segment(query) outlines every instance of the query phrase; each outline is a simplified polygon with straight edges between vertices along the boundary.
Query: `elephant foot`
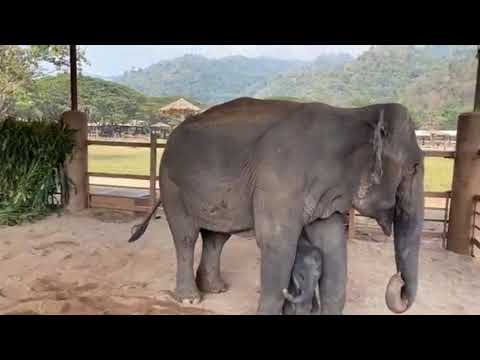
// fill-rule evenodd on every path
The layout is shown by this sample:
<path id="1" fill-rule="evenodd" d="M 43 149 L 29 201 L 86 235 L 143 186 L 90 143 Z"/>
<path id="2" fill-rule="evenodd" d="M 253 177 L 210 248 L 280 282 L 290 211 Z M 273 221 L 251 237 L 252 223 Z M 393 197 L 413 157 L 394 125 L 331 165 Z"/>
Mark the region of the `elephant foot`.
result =
<path id="1" fill-rule="evenodd" d="M 317 314 L 319 315 L 343 315 L 343 311 L 339 310 L 322 310 L 322 311 Z"/>
<path id="2" fill-rule="evenodd" d="M 202 298 L 200 293 L 197 289 L 193 288 L 189 288 L 177 287 L 175 291 L 175 296 L 177 301 L 183 304 L 192 305 L 194 305 L 200 303 Z"/>
<path id="3" fill-rule="evenodd" d="M 296 315 L 295 310 L 295 309 L 292 305 L 287 303 L 287 304 L 284 305 L 282 312 L 283 315 Z"/>
<path id="4" fill-rule="evenodd" d="M 197 285 L 200 291 L 207 293 L 222 293 L 228 291 L 228 286 L 219 275 L 217 276 L 209 276 L 199 272 L 196 279 Z"/>

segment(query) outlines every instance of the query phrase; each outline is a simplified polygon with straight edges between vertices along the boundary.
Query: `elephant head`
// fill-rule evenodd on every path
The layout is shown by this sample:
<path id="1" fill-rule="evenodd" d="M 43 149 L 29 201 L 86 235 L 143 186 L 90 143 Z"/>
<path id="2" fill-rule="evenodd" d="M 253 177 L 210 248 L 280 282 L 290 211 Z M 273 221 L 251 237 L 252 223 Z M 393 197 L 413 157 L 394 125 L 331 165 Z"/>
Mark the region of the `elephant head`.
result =
<path id="1" fill-rule="evenodd" d="M 321 277 L 322 265 L 322 255 L 320 250 L 314 246 L 309 244 L 309 241 L 302 235 L 299 240 L 298 246 L 289 288 L 291 292 L 287 289 L 283 289 L 283 294 L 287 302 L 284 307 L 284 313 L 302 315 L 319 312 L 320 306 L 320 298 L 319 281 Z"/>
<path id="2" fill-rule="evenodd" d="M 423 183 L 424 171 L 423 154 L 417 143 L 413 123 L 410 118 L 407 109 L 398 104 L 387 104 L 374 107 L 373 119 L 369 123 L 373 130 L 371 140 L 371 166 L 367 166 L 362 174 L 357 192 L 354 196 L 354 207 L 362 214 L 376 219 L 385 234 L 390 236 L 393 228 L 395 256 L 397 271 L 388 283 L 386 293 L 386 302 L 388 307 L 392 312 L 401 313 L 409 309 L 416 297 L 418 280 L 418 263 L 420 239 L 423 226 L 424 212 L 424 194 Z"/>

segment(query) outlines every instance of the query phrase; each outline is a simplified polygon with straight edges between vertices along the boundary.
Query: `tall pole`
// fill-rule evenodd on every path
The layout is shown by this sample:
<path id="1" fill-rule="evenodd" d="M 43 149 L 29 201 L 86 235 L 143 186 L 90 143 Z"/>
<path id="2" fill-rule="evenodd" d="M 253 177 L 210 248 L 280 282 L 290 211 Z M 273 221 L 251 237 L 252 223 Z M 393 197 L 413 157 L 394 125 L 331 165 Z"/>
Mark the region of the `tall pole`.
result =
<path id="1" fill-rule="evenodd" d="M 73 111 L 77 111 L 78 109 L 78 104 L 77 81 L 77 52 L 76 45 L 70 45 L 70 74 L 71 96 L 71 110 Z"/>
<path id="2" fill-rule="evenodd" d="M 76 130 L 74 134 L 74 138 L 76 146 L 70 160 L 66 162 L 65 166 L 66 174 L 72 182 L 74 186 L 70 186 L 66 208 L 71 211 L 80 211 L 86 209 L 89 204 L 88 160 L 88 150 L 87 141 L 88 129 L 87 125 L 88 121 L 86 114 L 78 111 L 77 74 L 77 53 L 76 45 L 70 45 L 70 72 L 71 94 L 71 111 L 65 112 L 62 116 L 62 122 L 67 125 L 70 129 Z"/>
<path id="3" fill-rule="evenodd" d="M 477 75 L 475 93 L 474 108 L 474 112 L 480 112 L 480 45 L 477 45 Z"/>

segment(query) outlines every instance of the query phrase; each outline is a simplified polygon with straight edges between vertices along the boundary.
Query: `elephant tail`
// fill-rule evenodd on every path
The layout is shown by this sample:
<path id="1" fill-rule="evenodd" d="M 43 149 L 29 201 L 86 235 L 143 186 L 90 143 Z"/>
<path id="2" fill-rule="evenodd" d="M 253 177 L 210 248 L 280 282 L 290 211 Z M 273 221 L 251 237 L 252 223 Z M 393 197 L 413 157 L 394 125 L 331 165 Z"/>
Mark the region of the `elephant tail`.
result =
<path id="1" fill-rule="evenodd" d="M 132 229 L 132 234 L 128 241 L 129 243 L 133 242 L 137 240 L 143 235 L 147 228 L 151 220 L 151 219 L 157 210 L 161 203 L 161 198 L 159 198 L 157 202 L 145 220 L 140 224 L 135 225 Z"/>

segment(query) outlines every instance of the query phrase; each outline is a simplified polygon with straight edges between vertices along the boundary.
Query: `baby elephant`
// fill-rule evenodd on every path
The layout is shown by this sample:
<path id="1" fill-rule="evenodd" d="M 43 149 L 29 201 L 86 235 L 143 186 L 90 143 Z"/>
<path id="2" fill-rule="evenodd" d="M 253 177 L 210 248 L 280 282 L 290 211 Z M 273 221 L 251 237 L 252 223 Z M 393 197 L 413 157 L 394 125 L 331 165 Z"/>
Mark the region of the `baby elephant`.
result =
<path id="1" fill-rule="evenodd" d="M 302 233 L 297 246 L 297 250 L 290 283 L 289 290 L 283 288 L 283 294 L 287 301 L 284 306 L 283 313 L 288 314 L 305 315 L 313 313 L 318 313 L 320 309 L 319 282 L 321 275 L 322 262 L 320 250 L 312 244 Z"/>

